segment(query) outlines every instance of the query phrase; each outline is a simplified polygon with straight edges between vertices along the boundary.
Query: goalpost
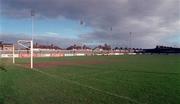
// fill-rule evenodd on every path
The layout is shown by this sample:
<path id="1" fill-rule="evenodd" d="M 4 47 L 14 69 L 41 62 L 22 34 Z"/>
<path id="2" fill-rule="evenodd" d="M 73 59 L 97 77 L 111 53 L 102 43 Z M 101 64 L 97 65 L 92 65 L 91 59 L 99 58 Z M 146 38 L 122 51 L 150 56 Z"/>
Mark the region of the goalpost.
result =
<path id="1" fill-rule="evenodd" d="M 17 43 L 17 45 L 25 48 L 30 50 L 30 68 L 33 69 L 33 41 L 31 40 L 18 40 Z M 13 45 L 13 63 L 15 63 L 15 45 Z M 20 56 L 19 55 L 19 57 L 20 57 Z"/>

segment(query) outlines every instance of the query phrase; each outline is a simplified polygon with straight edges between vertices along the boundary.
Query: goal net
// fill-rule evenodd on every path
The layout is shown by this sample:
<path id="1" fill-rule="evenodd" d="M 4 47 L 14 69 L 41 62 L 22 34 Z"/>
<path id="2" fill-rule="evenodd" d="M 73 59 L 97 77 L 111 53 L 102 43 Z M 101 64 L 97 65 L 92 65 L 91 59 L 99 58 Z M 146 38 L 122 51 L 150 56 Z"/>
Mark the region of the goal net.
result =
<path id="1" fill-rule="evenodd" d="M 26 57 L 30 57 L 30 68 L 33 69 L 33 41 L 31 40 L 18 40 L 17 43 L 17 47 L 19 52 L 21 50 L 23 52 L 22 50 L 24 49 L 28 50 L 26 54 Z M 15 63 L 15 45 L 13 45 L 13 63 Z"/>

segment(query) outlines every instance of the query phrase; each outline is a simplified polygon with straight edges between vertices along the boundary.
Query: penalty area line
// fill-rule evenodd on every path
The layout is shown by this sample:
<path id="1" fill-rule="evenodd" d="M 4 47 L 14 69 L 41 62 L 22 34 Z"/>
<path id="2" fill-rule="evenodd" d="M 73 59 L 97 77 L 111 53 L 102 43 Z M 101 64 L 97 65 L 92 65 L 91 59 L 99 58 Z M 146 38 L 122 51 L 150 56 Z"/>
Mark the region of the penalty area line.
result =
<path id="1" fill-rule="evenodd" d="M 82 84 L 76 81 L 69 80 L 58 76 L 47 73 L 43 71 L 38 70 L 40 69 L 34 68 L 33 67 L 34 70 L 40 73 L 53 78 L 59 79 L 60 77 L 60 79 L 68 82 L 79 86 L 93 90 L 99 92 L 99 93 L 108 95 L 123 99 L 130 101 L 137 104 L 144 104 L 146 103 L 142 103 L 135 100 L 129 97 L 123 96 L 113 93 L 106 91 L 105 91 L 95 88 L 94 87 Z"/>

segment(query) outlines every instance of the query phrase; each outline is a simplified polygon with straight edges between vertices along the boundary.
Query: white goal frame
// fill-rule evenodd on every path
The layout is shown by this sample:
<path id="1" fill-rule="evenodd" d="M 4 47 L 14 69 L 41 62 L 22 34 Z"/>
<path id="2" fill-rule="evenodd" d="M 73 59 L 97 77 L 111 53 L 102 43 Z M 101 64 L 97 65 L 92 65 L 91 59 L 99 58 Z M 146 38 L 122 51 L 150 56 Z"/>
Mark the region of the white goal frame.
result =
<path id="1" fill-rule="evenodd" d="M 17 45 L 21 46 L 25 48 L 30 49 L 30 68 L 33 69 L 33 40 L 18 40 L 17 43 Z M 15 45 L 13 45 L 13 63 L 15 63 Z M 26 46 L 28 45 L 31 47 Z"/>

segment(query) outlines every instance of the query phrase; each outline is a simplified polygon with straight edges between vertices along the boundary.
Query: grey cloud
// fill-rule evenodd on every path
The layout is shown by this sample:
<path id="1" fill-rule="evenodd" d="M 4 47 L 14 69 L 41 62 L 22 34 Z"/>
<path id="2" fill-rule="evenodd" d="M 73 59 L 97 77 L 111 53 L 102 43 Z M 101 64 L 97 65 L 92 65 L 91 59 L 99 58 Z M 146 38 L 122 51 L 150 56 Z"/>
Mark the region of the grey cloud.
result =
<path id="1" fill-rule="evenodd" d="M 129 37 L 129 32 L 133 32 L 134 47 L 152 47 L 158 44 L 162 44 L 166 42 L 167 37 L 169 38 L 177 36 L 178 32 L 180 29 L 180 0 L 1 0 L 2 6 L 2 15 L 7 17 L 20 19 L 22 18 L 26 18 L 30 17 L 30 13 L 29 13 L 32 8 L 36 11 L 37 16 L 40 18 L 45 18 L 56 19 L 62 17 L 73 20 L 78 21 L 82 19 L 86 22 L 86 26 L 88 26 L 94 29 L 94 32 L 87 34 L 83 34 L 79 35 L 79 41 L 84 41 L 89 40 L 89 43 L 94 42 L 107 42 L 112 43 L 118 42 L 117 44 L 121 45 L 123 44 L 128 45 Z M 112 26 L 112 32 L 110 29 Z M 178 44 L 177 42 L 173 44 Z"/>

